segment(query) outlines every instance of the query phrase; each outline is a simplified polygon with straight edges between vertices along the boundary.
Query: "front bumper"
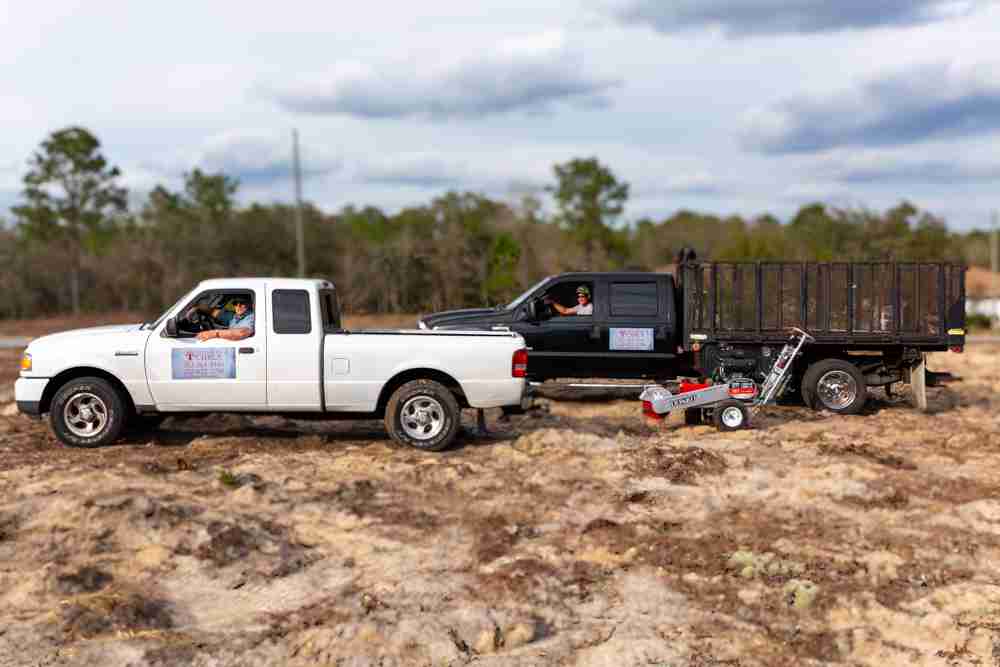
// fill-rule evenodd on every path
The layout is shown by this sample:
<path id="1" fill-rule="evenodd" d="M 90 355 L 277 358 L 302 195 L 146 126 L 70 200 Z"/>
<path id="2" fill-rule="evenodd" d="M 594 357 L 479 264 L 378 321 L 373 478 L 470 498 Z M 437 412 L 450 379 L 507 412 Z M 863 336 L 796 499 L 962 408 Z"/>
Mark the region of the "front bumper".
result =
<path id="1" fill-rule="evenodd" d="M 27 378 L 21 377 L 15 383 L 15 400 L 19 411 L 24 414 L 31 416 L 38 416 L 40 413 L 42 397 L 50 378 Z"/>

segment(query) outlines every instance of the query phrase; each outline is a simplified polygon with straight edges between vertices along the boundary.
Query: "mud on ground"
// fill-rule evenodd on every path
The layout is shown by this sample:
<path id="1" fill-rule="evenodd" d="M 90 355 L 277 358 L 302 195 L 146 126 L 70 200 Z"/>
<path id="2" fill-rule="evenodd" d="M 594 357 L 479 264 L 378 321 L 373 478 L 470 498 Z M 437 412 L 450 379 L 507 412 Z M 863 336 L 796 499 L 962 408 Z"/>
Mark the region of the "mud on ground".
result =
<path id="1" fill-rule="evenodd" d="M 678 414 L 661 426 L 644 423 L 636 401 L 581 402 L 547 399 L 530 415 L 501 422 L 491 413 L 492 436 L 476 436 L 469 427 L 457 447 L 440 456 L 388 444 L 381 423 L 295 423 L 276 418 L 209 417 L 197 420 L 168 420 L 162 428 L 98 450 L 71 450 L 56 443 L 45 425 L 15 416 L 0 416 L 0 665 L 90 665 L 984 665 L 1000 665 L 1000 348 L 979 346 L 961 355 L 936 355 L 930 366 L 963 375 L 962 383 L 929 391 L 932 412 L 923 415 L 878 393 L 863 416 L 843 417 L 784 407 L 767 410 L 750 431 L 722 434 L 709 427 L 684 427 Z"/>

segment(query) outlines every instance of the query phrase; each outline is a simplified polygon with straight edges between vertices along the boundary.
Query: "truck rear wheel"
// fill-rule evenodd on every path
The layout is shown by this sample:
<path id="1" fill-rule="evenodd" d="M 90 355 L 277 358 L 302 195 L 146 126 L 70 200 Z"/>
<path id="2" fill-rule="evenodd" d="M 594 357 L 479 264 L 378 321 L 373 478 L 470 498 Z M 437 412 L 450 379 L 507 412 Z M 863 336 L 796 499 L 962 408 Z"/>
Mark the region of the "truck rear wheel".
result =
<path id="1" fill-rule="evenodd" d="M 865 406 L 868 394 L 864 377 L 856 365 L 841 359 L 824 359 L 810 366 L 803 377 L 801 391 L 803 399 L 808 407 L 818 410 L 827 410 L 841 414 L 858 414 Z"/>
<path id="2" fill-rule="evenodd" d="M 126 418 L 125 402 L 117 389 L 104 379 L 96 377 L 83 377 L 71 380 L 58 389 L 52 401 L 50 412 L 50 423 L 57 438 L 66 445 L 76 447 L 97 447 L 109 444 L 118 438 L 125 424 Z"/>
<path id="3" fill-rule="evenodd" d="M 451 444 L 459 428 L 461 412 L 457 400 L 450 390 L 438 382 L 431 380 L 413 380 L 399 387 L 391 396 L 386 407 L 385 426 L 392 439 L 402 444 L 429 451 L 441 451 Z"/>

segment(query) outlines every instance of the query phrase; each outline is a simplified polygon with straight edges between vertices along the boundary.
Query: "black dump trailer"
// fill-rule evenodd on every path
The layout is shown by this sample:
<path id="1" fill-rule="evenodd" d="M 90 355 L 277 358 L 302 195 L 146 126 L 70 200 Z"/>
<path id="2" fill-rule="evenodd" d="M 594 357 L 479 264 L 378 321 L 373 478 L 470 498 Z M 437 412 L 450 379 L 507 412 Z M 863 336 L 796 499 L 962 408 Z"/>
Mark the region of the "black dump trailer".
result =
<path id="1" fill-rule="evenodd" d="M 801 327 L 816 339 L 797 361 L 791 387 L 798 386 L 807 405 L 843 413 L 857 413 L 864 407 L 868 387 L 883 386 L 888 392 L 895 382 L 909 382 L 912 370 L 922 366 L 925 353 L 933 351 L 963 351 L 965 340 L 965 266 L 943 263 L 850 262 L 812 263 L 774 262 L 734 263 L 687 263 L 679 267 L 677 291 L 682 307 L 679 348 L 690 354 L 693 366 L 706 376 L 721 379 L 736 377 L 760 378 L 768 372 L 791 327 Z"/>

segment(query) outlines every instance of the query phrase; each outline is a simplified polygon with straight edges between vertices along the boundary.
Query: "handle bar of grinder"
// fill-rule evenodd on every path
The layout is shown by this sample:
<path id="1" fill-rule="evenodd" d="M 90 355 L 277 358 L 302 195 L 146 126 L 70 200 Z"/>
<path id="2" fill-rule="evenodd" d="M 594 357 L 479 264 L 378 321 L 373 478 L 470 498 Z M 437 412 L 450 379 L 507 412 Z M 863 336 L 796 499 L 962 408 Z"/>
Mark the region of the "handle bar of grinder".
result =
<path id="1" fill-rule="evenodd" d="M 815 338 L 803 329 L 796 327 L 791 327 L 791 331 L 796 334 L 800 335 L 804 338 L 805 342 L 810 343 L 815 341 Z"/>

